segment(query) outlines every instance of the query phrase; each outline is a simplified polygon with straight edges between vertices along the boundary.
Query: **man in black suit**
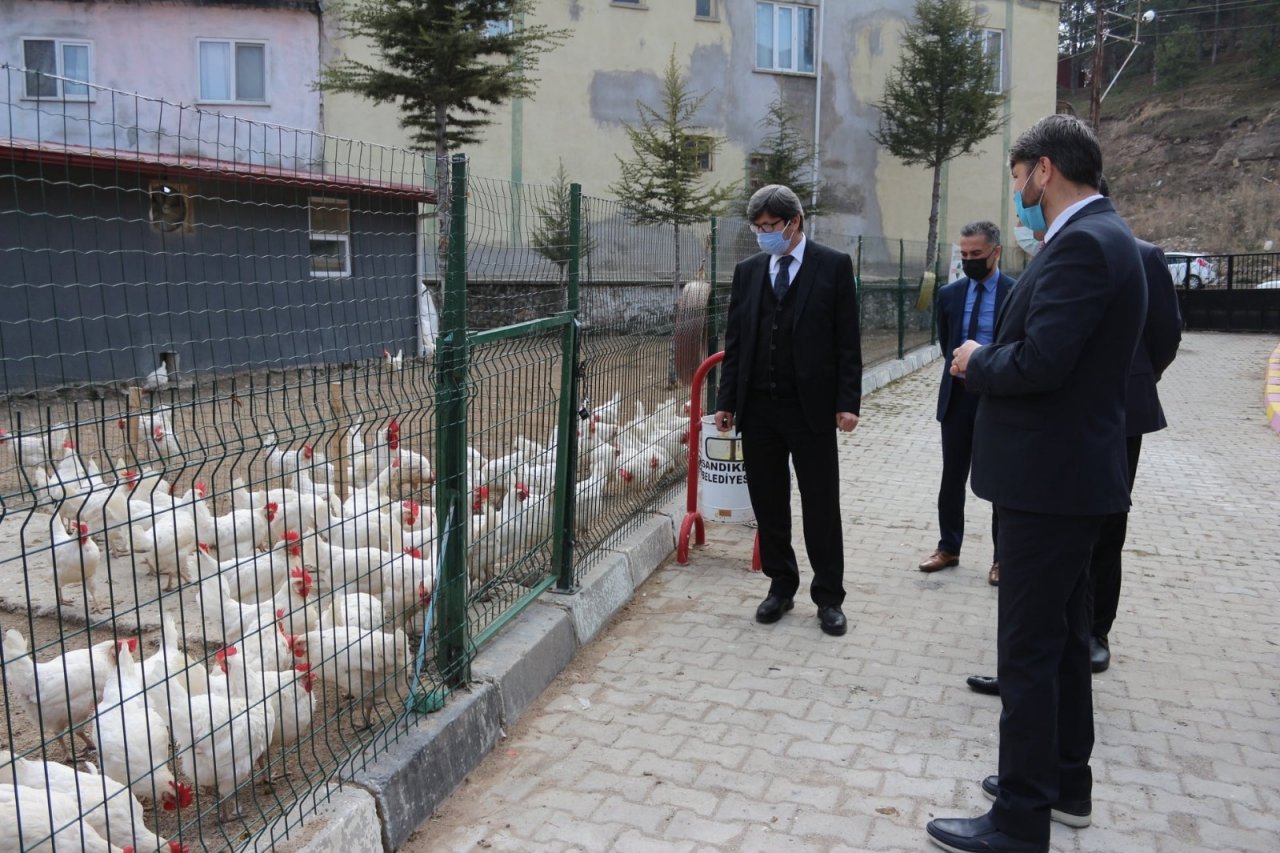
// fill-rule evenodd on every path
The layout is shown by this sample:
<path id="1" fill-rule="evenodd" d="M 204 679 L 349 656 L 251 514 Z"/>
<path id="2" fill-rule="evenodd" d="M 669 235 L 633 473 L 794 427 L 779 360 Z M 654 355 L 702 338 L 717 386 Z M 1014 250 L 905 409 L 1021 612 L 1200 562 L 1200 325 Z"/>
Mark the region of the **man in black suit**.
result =
<path id="1" fill-rule="evenodd" d="M 918 565 L 919 571 L 932 572 L 957 565 L 964 537 L 964 512 L 979 395 L 967 389 L 963 380 L 950 374 L 953 351 L 970 338 L 984 345 L 994 341 L 995 318 L 1015 281 L 999 270 L 999 261 L 1002 251 L 999 227 L 988 221 L 966 224 L 960 231 L 960 251 L 965 276 L 942 287 L 938 292 L 937 328 L 938 340 L 944 354 L 944 365 L 936 415 L 941 425 L 943 468 L 937 503 L 940 535 L 936 550 Z M 988 574 L 988 582 L 998 584 L 998 522 L 993 508 L 992 517 L 993 562 Z"/>
<path id="2" fill-rule="evenodd" d="M 956 351 L 952 371 L 983 397 L 977 418 L 972 479 L 974 492 L 997 505 L 1001 538 L 997 644 L 1001 700 L 999 774 L 983 781 L 983 789 L 996 798 L 991 811 L 975 819 L 934 819 L 927 828 L 930 839 L 946 850 L 1000 853 L 1041 853 L 1048 850 L 1051 819 L 1078 827 L 1090 823 L 1092 778 L 1089 761 L 1094 739 L 1089 655 L 1088 564 L 1103 517 L 1129 508 L 1125 440 L 1125 395 L 1129 370 L 1147 309 L 1140 256 L 1128 227 L 1098 190 L 1103 161 L 1097 138 L 1085 123 L 1071 116 L 1053 114 L 1023 133 L 1009 151 L 1018 219 L 1034 230 L 1045 230 L 1045 246 L 1022 275 L 999 316 L 995 343 L 985 347 L 968 340 Z"/>
<path id="3" fill-rule="evenodd" d="M 1143 435 L 1164 429 L 1167 425 L 1157 392 L 1157 385 L 1164 371 L 1173 362 L 1180 344 L 1182 323 L 1176 291 L 1163 251 L 1149 242 L 1136 240 L 1143 267 L 1148 306 L 1142 336 L 1130 367 L 1125 400 L 1126 452 L 1130 493 L 1135 482 Z M 1122 570 L 1121 554 L 1127 531 L 1127 511 L 1105 517 L 1090 560 L 1089 608 L 1091 616 L 1090 658 L 1092 673 L 1105 672 L 1110 663 L 1109 633 L 1117 614 Z M 970 676 L 966 681 L 974 691 L 995 695 L 999 693 L 998 679 L 990 676 Z M 1105 176 L 1099 191 L 1105 197 L 1110 197 Z"/>
<path id="4" fill-rule="evenodd" d="M 741 434 L 749 495 L 757 519 L 762 570 L 770 579 L 769 593 L 755 612 L 759 623 L 774 623 L 791 608 L 801 580 L 791 542 L 791 483 L 788 462 L 794 467 L 801 497 L 804 540 L 814 575 L 810 591 L 823 632 L 842 636 L 848 627 L 841 606 L 845 596 L 836 431 L 851 432 L 858 423 L 862 373 L 859 318 L 851 257 L 805 239 L 803 207 L 794 192 L 782 185 L 769 185 L 752 194 L 746 213 L 763 251 L 736 265 L 724 334 L 725 351 L 717 397 L 716 427 L 727 432 L 736 424 Z"/>
<path id="5" fill-rule="evenodd" d="M 1145 272 L 1148 306 L 1141 341 L 1135 353 L 1128 379 L 1126 402 L 1126 450 L 1129 491 L 1135 482 L 1143 435 L 1164 429 L 1167 424 L 1157 392 L 1157 383 L 1175 357 L 1180 344 L 1182 323 L 1176 291 L 1163 250 L 1152 244 L 1138 239 L 1137 244 Z M 1092 621 L 1090 644 L 1092 672 L 1104 672 L 1110 665 L 1109 634 L 1117 614 L 1122 572 L 1122 549 L 1126 538 L 1128 511 L 1108 516 L 1103 522 L 1090 564 L 1090 598 Z M 1105 178 L 1100 192 L 1109 197 Z"/>

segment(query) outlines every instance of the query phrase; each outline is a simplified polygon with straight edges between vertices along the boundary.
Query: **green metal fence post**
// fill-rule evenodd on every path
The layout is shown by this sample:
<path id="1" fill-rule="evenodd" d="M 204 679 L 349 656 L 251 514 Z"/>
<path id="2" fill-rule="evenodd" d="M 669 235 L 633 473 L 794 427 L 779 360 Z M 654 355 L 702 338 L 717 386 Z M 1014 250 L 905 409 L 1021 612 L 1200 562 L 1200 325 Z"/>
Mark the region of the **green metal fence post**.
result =
<path id="1" fill-rule="evenodd" d="M 576 505 L 578 406 L 577 383 L 580 375 L 579 350 L 580 257 L 582 252 L 582 221 L 581 184 L 573 183 L 570 187 L 569 239 L 570 253 L 567 268 L 567 310 L 575 319 L 565 326 L 562 340 L 561 391 L 558 416 L 555 481 L 557 485 L 553 509 L 555 528 L 559 532 L 553 543 L 553 565 L 558 567 L 559 577 L 556 592 L 569 593 L 576 591 L 574 556 L 576 540 Z"/>
<path id="2" fill-rule="evenodd" d="M 718 217 L 712 217 L 710 221 L 709 295 L 706 326 L 708 346 L 705 355 L 709 356 L 719 351 L 719 317 L 718 266 L 717 262 L 718 248 Z M 710 413 L 716 411 L 716 392 L 718 385 L 718 368 L 714 368 L 707 374 L 704 408 L 704 412 Z"/>
<path id="3" fill-rule="evenodd" d="M 863 319 L 864 307 L 864 302 L 862 294 L 862 271 L 863 249 L 863 236 L 859 235 L 856 242 L 855 275 L 855 291 L 859 312 L 859 328 L 862 329 L 864 325 Z"/>
<path id="4" fill-rule="evenodd" d="M 440 587 L 437 591 L 440 607 L 437 635 L 438 665 L 447 687 L 460 688 L 470 680 L 467 591 L 467 536 L 470 525 L 470 504 L 466 493 L 467 387 L 468 359 L 467 336 L 467 169 L 465 155 L 454 155 L 451 165 L 450 217 L 441 319 L 441 334 L 437 354 L 437 464 L 436 507 L 439 540 L 442 544 Z"/>
<path id="5" fill-rule="evenodd" d="M 905 240 L 899 239 L 899 265 L 897 297 L 898 359 L 903 358 L 905 349 Z"/>

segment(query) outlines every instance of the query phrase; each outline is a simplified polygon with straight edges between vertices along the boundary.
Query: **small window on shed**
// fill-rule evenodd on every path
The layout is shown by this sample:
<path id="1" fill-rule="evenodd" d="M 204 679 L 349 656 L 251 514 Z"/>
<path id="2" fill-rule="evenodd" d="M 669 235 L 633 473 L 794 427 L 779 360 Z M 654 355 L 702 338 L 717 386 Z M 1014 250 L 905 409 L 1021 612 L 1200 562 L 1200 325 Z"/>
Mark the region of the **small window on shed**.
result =
<path id="1" fill-rule="evenodd" d="M 349 200 L 313 197 L 309 201 L 311 275 L 315 277 L 332 277 L 349 276 L 351 272 L 350 249 Z"/>
<path id="2" fill-rule="evenodd" d="M 193 229 L 193 217 L 194 207 L 190 185 L 164 180 L 152 180 L 149 186 L 149 222 L 156 231 L 163 233 L 170 233 L 182 231 L 189 232 Z"/>

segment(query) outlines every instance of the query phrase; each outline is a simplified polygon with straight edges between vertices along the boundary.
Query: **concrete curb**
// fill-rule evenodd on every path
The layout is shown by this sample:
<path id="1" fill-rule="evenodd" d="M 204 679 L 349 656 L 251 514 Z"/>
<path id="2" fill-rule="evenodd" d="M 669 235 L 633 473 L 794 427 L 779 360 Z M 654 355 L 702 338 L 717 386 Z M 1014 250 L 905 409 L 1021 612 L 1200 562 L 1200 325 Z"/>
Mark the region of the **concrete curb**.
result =
<path id="1" fill-rule="evenodd" d="M 1267 418 L 1272 429 L 1280 434 L 1280 345 L 1278 345 L 1269 358 L 1264 389 L 1264 400 Z"/>
<path id="2" fill-rule="evenodd" d="M 332 853 L 399 848 L 440 806 L 504 735 L 504 728 L 512 725 L 571 661 L 579 649 L 593 639 L 654 571 L 674 553 L 676 532 L 686 512 L 683 486 L 677 486 L 654 511 L 645 514 L 636 530 L 602 554 L 575 595 L 547 595 L 529 607 L 499 633 L 474 660 L 472 671 L 474 682 L 470 690 L 453 694 L 440 712 L 423 718 L 327 802 L 284 849 L 301 853 Z M 941 355 L 937 345 L 915 350 L 905 358 L 863 371 L 864 396 L 931 363 Z"/>

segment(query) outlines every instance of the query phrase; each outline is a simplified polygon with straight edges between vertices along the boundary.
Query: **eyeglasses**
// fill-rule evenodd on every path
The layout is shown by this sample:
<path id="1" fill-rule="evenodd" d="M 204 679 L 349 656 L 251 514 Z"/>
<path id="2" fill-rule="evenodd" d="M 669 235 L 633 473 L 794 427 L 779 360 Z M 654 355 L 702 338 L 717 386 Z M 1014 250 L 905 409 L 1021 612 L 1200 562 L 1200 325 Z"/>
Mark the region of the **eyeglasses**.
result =
<path id="1" fill-rule="evenodd" d="M 790 220 L 774 220 L 776 221 L 765 223 L 753 223 L 749 226 L 753 234 L 772 233 L 783 230 L 790 224 Z"/>

